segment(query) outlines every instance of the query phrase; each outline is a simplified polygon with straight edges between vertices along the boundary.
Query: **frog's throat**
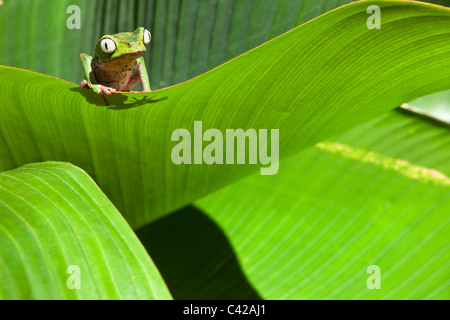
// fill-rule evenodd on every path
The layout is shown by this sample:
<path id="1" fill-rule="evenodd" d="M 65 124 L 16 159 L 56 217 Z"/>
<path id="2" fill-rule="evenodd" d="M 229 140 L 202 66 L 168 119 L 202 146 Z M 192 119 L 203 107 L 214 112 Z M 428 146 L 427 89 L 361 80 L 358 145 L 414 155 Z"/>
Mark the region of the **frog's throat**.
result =
<path id="1" fill-rule="evenodd" d="M 137 51 L 137 52 L 125 54 L 116 58 L 104 61 L 100 61 L 97 59 L 93 59 L 92 63 L 93 63 L 97 68 L 104 69 L 111 71 L 120 70 L 127 67 L 128 66 L 135 63 L 136 61 L 145 51 Z"/>

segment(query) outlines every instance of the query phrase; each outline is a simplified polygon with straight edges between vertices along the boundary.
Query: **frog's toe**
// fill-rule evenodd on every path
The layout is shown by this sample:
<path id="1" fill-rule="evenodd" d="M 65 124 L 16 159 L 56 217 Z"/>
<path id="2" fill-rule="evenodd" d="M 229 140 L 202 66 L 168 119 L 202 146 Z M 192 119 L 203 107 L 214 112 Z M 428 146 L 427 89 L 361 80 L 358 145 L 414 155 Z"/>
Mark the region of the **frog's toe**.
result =
<path id="1" fill-rule="evenodd" d="M 87 80 L 83 80 L 80 84 L 80 86 L 85 88 L 89 88 L 89 86 Z"/>
<path id="2" fill-rule="evenodd" d="M 115 91 L 116 93 L 116 89 L 110 87 L 102 86 L 101 85 L 99 92 L 100 95 L 103 95 L 104 93 L 108 95 L 112 95 Z"/>

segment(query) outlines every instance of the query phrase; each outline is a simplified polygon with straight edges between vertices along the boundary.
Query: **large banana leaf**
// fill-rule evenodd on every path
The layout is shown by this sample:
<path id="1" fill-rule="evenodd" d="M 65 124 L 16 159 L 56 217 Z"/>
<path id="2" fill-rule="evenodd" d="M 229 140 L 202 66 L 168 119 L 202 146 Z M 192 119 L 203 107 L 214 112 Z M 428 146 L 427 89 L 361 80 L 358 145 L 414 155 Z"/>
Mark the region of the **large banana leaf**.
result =
<path id="1" fill-rule="evenodd" d="M 170 299 L 171 297 L 158 271 L 140 243 L 124 219 L 84 171 L 69 164 L 51 162 L 39 164 L 30 164 L 14 170 L 0 173 L 0 299 Z"/>
<path id="2" fill-rule="evenodd" d="M 177 86 L 144 94 L 119 94 L 111 98 L 111 108 L 102 107 L 102 100 L 92 92 L 53 78 L 21 70 L 4 67 L 0 68 L 0 93 L 2 97 L 0 112 L 1 134 L 0 169 L 8 169 L 26 163 L 44 160 L 68 160 L 91 174 L 102 189 L 132 226 L 139 226 L 260 169 L 249 165 L 177 166 L 172 163 L 170 155 L 175 143 L 171 142 L 171 134 L 178 128 L 192 129 L 195 120 L 203 120 L 203 129 L 216 128 L 223 132 L 229 128 L 258 129 L 275 128 L 280 130 L 280 156 L 284 158 L 335 134 L 339 133 L 417 97 L 450 88 L 450 81 L 446 71 L 450 64 L 448 33 L 450 29 L 450 9 L 416 2 L 394 1 L 364 1 L 342 7 L 305 24 L 213 70 Z M 384 13 L 382 30 L 367 29 L 367 5 L 378 4 Z"/>
<path id="3" fill-rule="evenodd" d="M 137 233 L 153 258 L 176 299 L 191 297 L 190 288 L 195 288 L 195 297 L 203 298 L 330 299 L 450 299 L 448 270 L 450 258 L 450 220 L 448 209 L 450 205 L 450 136 L 448 128 L 399 113 L 392 113 L 360 126 L 328 142 L 323 142 L 280 164 L 280 174 L 272 177 L 254 175 L 196 202 L 196 206 L 188 208 L 139 229 Z M 377 264 L 381 271 L 381 289 L 369 289 L 367 267 Z"/>

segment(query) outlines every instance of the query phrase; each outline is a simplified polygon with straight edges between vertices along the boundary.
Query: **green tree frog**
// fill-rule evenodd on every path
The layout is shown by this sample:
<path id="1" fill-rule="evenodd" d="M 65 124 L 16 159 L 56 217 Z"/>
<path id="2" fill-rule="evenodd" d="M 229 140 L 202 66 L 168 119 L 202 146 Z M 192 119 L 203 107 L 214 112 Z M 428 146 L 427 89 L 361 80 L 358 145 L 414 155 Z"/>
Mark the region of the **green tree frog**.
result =
<path id="1" fill-rule="evenodd" d="M 126 32 L 113 35 L 105 35 L 96 43 L 94 58 L 84 53 L 80 54 L 81 61 L 84 71 L 85 79 L 81 84 L 82 87 L 90 88 L 103 97 L 103 94 L 112 95 L 116 90 L 121 91 L 130 91 L 141 81 L 144 92 L 151 91 L 148 75 L 143 57 L 140 56 L 146 51 L 146 46 L 151 40 L 151 32 L 141 27 L 132 32 Z"/>

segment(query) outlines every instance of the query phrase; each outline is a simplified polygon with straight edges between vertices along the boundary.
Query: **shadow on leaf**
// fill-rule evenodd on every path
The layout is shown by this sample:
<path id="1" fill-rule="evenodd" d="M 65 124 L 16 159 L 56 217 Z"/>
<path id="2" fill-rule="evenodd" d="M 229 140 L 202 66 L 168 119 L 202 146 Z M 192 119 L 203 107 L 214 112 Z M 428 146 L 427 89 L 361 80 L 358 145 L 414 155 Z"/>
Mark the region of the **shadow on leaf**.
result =
<path id="1" fill-rule="evenodd" d="M 223 299 L 232 300 L 239 299 L 260 300 L 261 298 L 248 281 L 243 273 L 233 249 L 226 236 L 217 224 L 195 206 L 189 206 L 137 230 L 136 233 L 161 273 L 174 298 L 179 300 L 204 299 L 218 300 Z"/>
<path id="2" fill-rule="evenodd" d="M 144 96 L 140 99 L 133 97 L 128 96 L 118 92 L 111 96 L 107 96 L 103 98 L 99 95 L 88 89 L 80 87 L 76 87 L 74 88 L 70 88 L 71 91 L 80 93 L 84 97 L 88 103 L 93 104 L 97 106 L 103 107 L 107 107 L 112 110 L 124 110 L 155 103 L 163 101 L 168 99 L 168 96 L 162 97 L 157 99 L 153 97 Z"/>
<path id="3" fill-rule="evenodd" d="M 126 103 L 122 102 L 121 104 L 117 104 L 116 103 L 114 107 L 108 107 L 108 109 L 119 110 L 123 110 L 132 108 L 146 105 L 147 104 L 151 104 L 163 101 L 168 99 L 168 97 L 163 97 L 159 99 L 153 99 L 149 97 L 146 96 L 141 99 L 133 98 L 135 97 L 131 98 L 132 102 L 130 103 Z"/>

